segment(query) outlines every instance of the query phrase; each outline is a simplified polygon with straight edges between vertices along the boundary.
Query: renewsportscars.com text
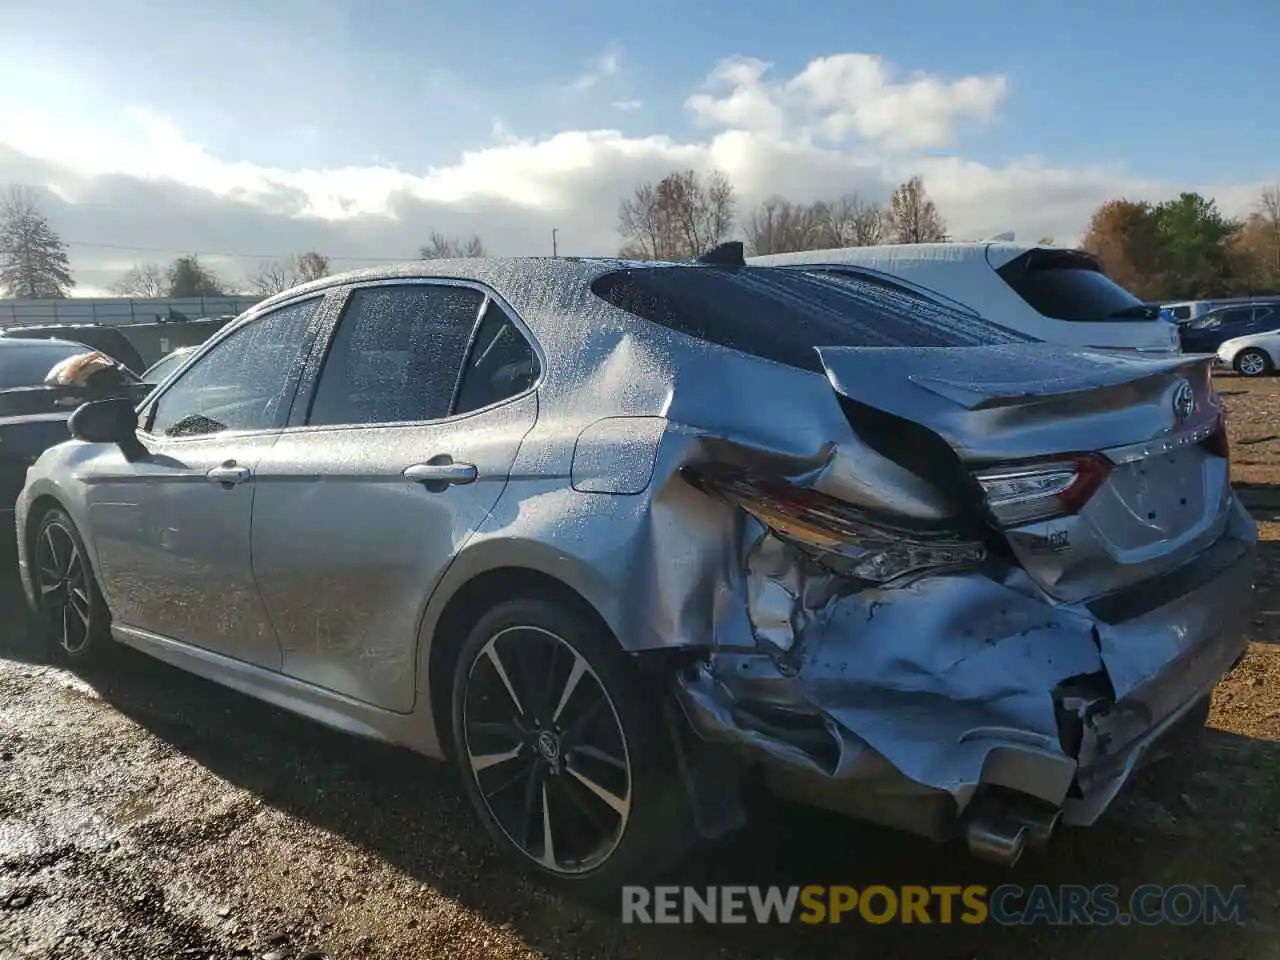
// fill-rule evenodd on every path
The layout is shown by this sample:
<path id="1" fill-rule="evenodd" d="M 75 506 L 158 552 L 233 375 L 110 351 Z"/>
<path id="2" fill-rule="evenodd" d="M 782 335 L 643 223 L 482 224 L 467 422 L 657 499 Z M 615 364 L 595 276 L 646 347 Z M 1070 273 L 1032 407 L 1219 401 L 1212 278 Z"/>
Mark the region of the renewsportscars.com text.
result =
<path id="1" fill-rule="evenodd" d="M 1143 884 L 1124 894 L 1115 885 L 1038 885 L 1028 888 L 1010 884 L 990 888 L 982 885 L 832 886 L 817 885 L 782 887 L 730 886 L 699 888 L 671 886 L 622 888 L 622 922 L 656 924 L 726 923 L 807 924 L 855 923 L 1045 925 L 1182 925 L 1243 923 L 1246 891 L 1241 885 L 1227 890 L 1214 886 Z"/>

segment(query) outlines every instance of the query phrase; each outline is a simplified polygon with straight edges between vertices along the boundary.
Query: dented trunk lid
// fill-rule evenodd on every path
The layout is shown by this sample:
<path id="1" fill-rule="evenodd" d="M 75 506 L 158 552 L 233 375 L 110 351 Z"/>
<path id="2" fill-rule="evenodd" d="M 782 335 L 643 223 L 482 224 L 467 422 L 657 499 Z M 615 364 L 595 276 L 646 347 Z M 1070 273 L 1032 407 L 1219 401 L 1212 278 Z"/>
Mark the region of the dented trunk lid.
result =
<path id="1" fill-rule="evenodd" d="M 1043 343 L 992 346 L 929 348 L 818 348 L 821 362 L 854 427 L 865 440 L 872 433 L 881 451 L 942 486 L 966 491 L 982 505 L 974 475 L 992 468 L 1058 456 L 1099 455 L 1110 465 L 1106 478 L 1074 514 L 1005 526 L 1002 531 L 1018 561 L 1048 594 L 1063 601 L 1083 600 L 1118 590 L 1178 567 L 1216 541 L 1226 527 L 1232 501 L 1227 458 L 1208 444 L 1222 430 L 1222 406 L 1212 385 L 1210 357 L 1190 355 L 1143 356 L 1066 348 Z"/>

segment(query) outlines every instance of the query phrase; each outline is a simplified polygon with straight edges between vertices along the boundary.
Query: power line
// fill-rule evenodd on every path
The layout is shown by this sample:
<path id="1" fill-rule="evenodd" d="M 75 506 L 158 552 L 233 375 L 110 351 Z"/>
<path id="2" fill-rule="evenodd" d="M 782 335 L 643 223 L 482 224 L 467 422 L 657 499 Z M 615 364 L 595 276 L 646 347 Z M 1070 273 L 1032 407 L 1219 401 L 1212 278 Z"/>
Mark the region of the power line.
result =
<path id="1" fill-rule="evenodd" d="M 195 255 L 196 256 L 250 259 L 276 260 L 288 255 L 271 254 L 235 253 L 208 251 L 193 251 L 189 249 L 162 248 L 76 241 L 64 241 L 66 246 L 117 250 L 132 252 L 142 252 L 168 254 L 183 256 Z M 327 256 L 330 261 L 344 261 L 378 263 L 384 263 L 415 259 L 411 256 L 383 257 Z"/>

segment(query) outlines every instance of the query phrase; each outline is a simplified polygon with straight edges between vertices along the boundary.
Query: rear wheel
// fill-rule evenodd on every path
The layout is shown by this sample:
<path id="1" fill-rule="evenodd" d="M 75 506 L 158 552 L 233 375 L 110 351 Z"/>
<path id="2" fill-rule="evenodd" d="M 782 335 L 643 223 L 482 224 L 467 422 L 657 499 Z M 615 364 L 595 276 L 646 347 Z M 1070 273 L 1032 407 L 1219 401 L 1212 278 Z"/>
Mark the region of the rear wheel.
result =
<path id="1" fill-rule="evenodd" d="M 1273 365 L 1270 357 L 1265 351 L 1255 348 L 1249 348 L 1238 354 L 1234 362 L 1234 367 L 1237 373 L 1243 376 L 1252 377 L 1264 376 L 1271 372 Z"/>
<path id="2" fill-rule="evenodd" d="M 32 576 L 39 622 L 54 645 L 59 656 L 68 661 L 83 662 L 96 656 L 109 640 L 108 624 L 109 615 L 89 564 L 83 542 L 72 520 L 62 509 L 54 508 L 44 515 L 37 530 L 31 556 Z"/>
<path id="3" fill-rule="evenodd" d="M 622 883 L 643 883 L 674 863 L 693 841 L 692 819 L 666 733 L 655 705 L 657 699 L 602 625 L 568 607 L 544 600 L 518 599 L 503 603 L 479 620 L 463 644 L 453 679 L 453 730 L 455 751 L 469 794 L 489 832 L 501 846 L 543 877 L 594 898 L 613 895 Z"/>

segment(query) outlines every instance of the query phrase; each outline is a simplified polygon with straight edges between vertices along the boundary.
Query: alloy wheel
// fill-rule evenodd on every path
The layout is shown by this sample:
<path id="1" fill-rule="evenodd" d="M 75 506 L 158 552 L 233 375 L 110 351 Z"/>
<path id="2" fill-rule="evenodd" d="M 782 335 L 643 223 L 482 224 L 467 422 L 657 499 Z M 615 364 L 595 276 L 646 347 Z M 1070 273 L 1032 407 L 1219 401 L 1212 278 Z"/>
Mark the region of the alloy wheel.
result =
<path id="1" fill-rule="evenodd" d="M 1261 354 L 1251 351 L 1246 353 L 1239 358 L 1239 370 L 1243 375 L 1250 376 L 1258 376 L 1264 373 L 1266 369 L 1266 360 Z"/>
<path id="2" fill-rule="evenodd" d="M 69 655 L 75 655 L 83 651 L 90 639 L 91 602 L 87 567 L 70 531 L 59 522 L 53 521 L 44 526 L 37 541 L 35 556 L 36 578 L 40 609 L 48 621 L 60 646 Z"/>
<path id="3" fill-rule="evenodd" d="M 583 656 L 561 637 L 539 627 L 522 626 L 501 630 L 482 647 L 468 671 L 462 710 L 463 737 L 469 769 L 489 814 L 511 843 L 547 871 L 564 875 L 584 874 L 606 861 L 620 842 L 631 816 L 632 770 L 623 729 L 616 708 L 601 680 Z"/>

